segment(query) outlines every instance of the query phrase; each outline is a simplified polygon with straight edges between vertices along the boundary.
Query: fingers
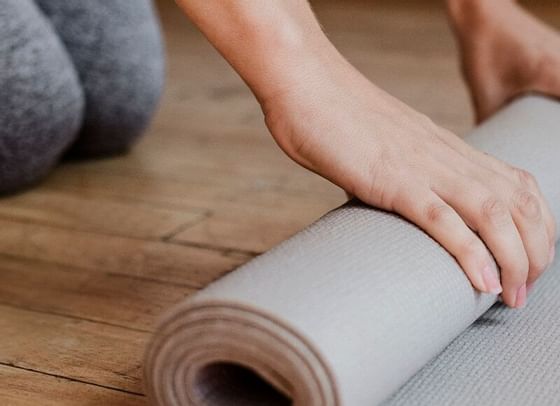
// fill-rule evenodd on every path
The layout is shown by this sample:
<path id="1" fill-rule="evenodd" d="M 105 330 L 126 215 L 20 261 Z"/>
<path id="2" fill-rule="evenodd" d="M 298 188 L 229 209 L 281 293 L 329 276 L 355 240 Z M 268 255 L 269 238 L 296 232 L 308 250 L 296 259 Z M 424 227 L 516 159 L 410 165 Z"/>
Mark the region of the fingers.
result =
<path id="1" fill-rule="evenodd" d="M 549 240 L 549 256 L 553 256 L 553 252 L 556 242 L 556 222 L 554 217 L 546 200 L 542 194 L 535 178 L 528 172 L 522 169 L 514 167 L 489 155 L 475 151 L 478 156 L 478 160 L 482 161 L 485 166 L 511 180 L 514 185 L 518 185 L 522 189 L 527 189 L 536 196 L 539 201 L 542 212 L 543 219 Z"/>
<path id="2" fill-rule="evenodd" d="M 542 274 L 549 265 L 550 249 L 550 243 L 547 228 L 543 219 L 543 211 L 539 200 L 533 193 L 523 190 L 514 194 L 512 198 L 513 202 L 512 212 L 514 221 L 521 237 L 528 259 L 529 265 L 527 283 L 532 283 Z"/>
<path id="3" fill-rule="evenodd" d="M 510 180 L 514 186 L 517 185 L 522 189 L 526 189 L 532 192 L 538 199 L 541 207 L 543 219 L 549 240 L 549 265 L 554 260 L 554 250 L 556 242 L 556 222 L 548 203 L 542 194 L 535 178 L 529 173 L 522 169 L 513 167 L 505 162 L 501 161 L 490 155 L 473 148 L 451 133 L 444 131 L 440 136 L 442 140 L 453 148 L 459 151 L 466 157 L 478 163 L 493 172 L 495 172 Z M 488 179 L 483 178 L 479 179 L 482 182 Z"/>
<path id="4" fill-rule="evenodd" d="M 529 190 L 503 179 L 501 185 L 497 186 L 491 191 L 480 183 L 463 177 L 460 181 L 454 180 L 454 186 L 444 191 L 443 200 L 450 204 L 457 212 L 480 236 L 492 253 L 501 270 L 501 282 L 504 291 L 502 295 L 505 303 L 512 307 L 523 307 L 526 299 L 526 283 L 534 281 L 548 266 L 550 253 L 549 232 L 543 216 L 547 209 L 543 207 L 539 198 Z M 494 173 L 494 178 L 499 177 Z"/>
<path id="5" fill-rule="evenodd" d="M 531 174 L 524 170 L 517 168 L 512 168 L 512 171 L 520 186 L 529 190 L 536 196 L 539 201 L 545 226 L 547 231 L 549 247 L 549 256 L 553 253 L 556 242 L 556 221 L 552 213 L 548 203 L 542 194 L 535 178 Z M 549 264 L 551 263 L 553 258 L 549 258 Z"/>
<path id="6" fill-rule="evenodd" d="M 534 178 L 525 171 L 518 169 L 469 147 L 463 146 L 460 140 L 445 132 L 435 140 L 431 137 L 426 142 L 430 147 L 416 146 L 411 155 L 412 162 L 401 169 L 402 173 L 387 184 L 398 185 L 391 193 L 377 193 L 385 197 L 385 208 L 396 212 L 418 225 L 435 239 L 455 257 L 475 288 L 481 291 L 496 294 L 501 291 L 503 300 L 508 306 L 519 308 L 525 305 L 528 289 L 549 265 L 554 253 L 553 248 L 556 237 L 555 220 Z M 496 273 L 496 265 L 500 268 L 501 282 Z"/>
<path id="7" fill-rule="evenodd" d="M 524 229 L 520 231 L 526 249 L 528 253 L 530 265 L 528 283 L 533 283 L 551 263 L 554 257 L 554 249 L 556 241 L 556 221 L 545 198 L 542 194 L 535 178 L 525 170 L 513 167 L 488 155 L 481 154 L 485 164 L 511 181 L 512 203 L 514 210 L 514 219 L 524 218 L 528 221 L 515 222 L 517 226 Z M 534 224 L 538 224 L 540 228 L 527 232 L 526 227 L 527 222 Z M 542 219 L 530 217 L 534 216 L 539 217 L 539 211 Z M 544 262 L 544 267 L 542 262 L 539 267 L 539 261 Z M 533 235 L 538 237 L 532 240 Z M 542 245 L 535 247 L 537 243 Z M 518 190 L 514 191 L 517 186 Z"/>
<path id="8" fill-rule="evenodd" d="M 465 217 L 482 238 L 492 253 L 501 270 L 501 278 L 503 290 L 503 299 L 510 307 L 523 307 L 525 298 L 518 296 L 527 279 L 529 264 L 522 240 L 512 217 L 509 209 L 504 202 L 489 194 L 480 194 L 463 200 L 452 203 L 461 215 Z"/>
<path id="9" fill-rule="evenodd" d="M 407 188 L 407 191 L 396 198 L 393 205 L 395 211 L 416 224 L 430 235 L 455 257 L 475 288 L 483 292 L 499 294 L 502 290 L 495 267 L 488 251 L 482 242 L 460 217 L 455 210 L 429 189 Z"/>

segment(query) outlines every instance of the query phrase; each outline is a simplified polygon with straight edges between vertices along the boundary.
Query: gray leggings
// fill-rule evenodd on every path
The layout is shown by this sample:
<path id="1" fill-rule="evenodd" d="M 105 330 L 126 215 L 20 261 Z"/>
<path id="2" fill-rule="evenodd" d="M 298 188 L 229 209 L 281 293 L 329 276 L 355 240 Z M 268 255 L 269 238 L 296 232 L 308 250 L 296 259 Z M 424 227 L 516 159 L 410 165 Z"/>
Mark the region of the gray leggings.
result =
<path id="1" fill-rule="evenodd" d="M 97 157 L 123 153 L 140 136 L 148 124 L 157 104 L 163 87 L 164 61 L 159 28 L 150 0 L 0 0 L 0 193 L 10 193 L 40 181 L 62 157 Z"/>

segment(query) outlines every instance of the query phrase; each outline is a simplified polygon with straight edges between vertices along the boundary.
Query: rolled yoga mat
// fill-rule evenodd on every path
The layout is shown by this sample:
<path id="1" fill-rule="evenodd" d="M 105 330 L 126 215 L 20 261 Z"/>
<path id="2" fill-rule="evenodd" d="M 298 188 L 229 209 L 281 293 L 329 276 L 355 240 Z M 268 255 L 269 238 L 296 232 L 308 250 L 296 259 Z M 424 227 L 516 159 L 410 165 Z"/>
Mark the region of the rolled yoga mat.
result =
<path id="1" fill-rule="evenodd" d="M 419 228 L 397 216 L 353 201 L 331 212 L 290 239 L 180 303 L 164 317 L 147 352 L 145 363 L 145 381 L 151 402 L 157 406 L 214 405 L 218 406 L 289 405 L 303 406 L 324 405 L 372 406 L 385 402 L 396 405 L 473 404 L 473 396 L 478 393 L 485 397 L 478 404 L 502 404 L 505 395 L 518 402 L 531 398 L 531 380 L 540 385 L 546 399 L 560 405 L 560 389 L 546 389 L 560 378 L 558 355 L 539 363 L 552 345 L 560 354 L 560 328 L 546 325 L 560 318 L 560 295 L 557 300 L 554 287 L 560 287 L 559 265 L 540 278 L 550 281 L 546 287 L 539 281 L 526 310 L 510 310 L 495 304 L 497 296 L 476 292 L 453 257 Z M 558 220 L 560 216 L 560 103 L 531 95 L 515 102 L 465 138 L 471 145 L 534 173 Z M 508 339 L 515 356 L 508 351 Z M 543 366 L 552 371 L 540 371 Z"/>

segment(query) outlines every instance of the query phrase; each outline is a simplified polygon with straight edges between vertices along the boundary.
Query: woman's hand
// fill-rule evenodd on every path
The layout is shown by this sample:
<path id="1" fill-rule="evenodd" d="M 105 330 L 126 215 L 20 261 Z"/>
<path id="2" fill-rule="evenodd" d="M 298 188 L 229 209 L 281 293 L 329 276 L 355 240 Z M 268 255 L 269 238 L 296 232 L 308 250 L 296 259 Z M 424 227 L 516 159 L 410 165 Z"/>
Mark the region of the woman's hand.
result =
<path id="1" fill-rule="evenodd" d="M 500 267 L 504 302 L 512 307 L 521 307 L 525 304 L 527 283 L 532 283 L 552 261 L 555 236 L 555 223 L 537 184 L 531 175 L 474 149 L 452 133 L 436 125 L 427 118 L 377 88 L 341 59 L 333 56 L 319 63 L 292 86 L 263 101 L 263 107 L 268 127 L 281 148 L 298 163 L 328 179 L 359 199 L 376 207 L 398 213 L 419 226 L 445 247 L 458 261 L 474 286 L 481 291 L 497 294 L 502 291 L 488 248 Z"/>
<path id="2" fill-rule="evenodd" d="M 522 307 L 525 301 L 527 284 L 535 280 L 552 261 L 555 223 L 534 179 L 530 175 L 471 148 L 457 137 L 373 85 L 345 60 L 323 34 L 306 0 L 250 0 L 226 2 L 219 0 L 176 0 L 186 13 L 248 84 L 261 104 L 267 125 L 278 144 L 295 161 L 326 178 L 363 201 L 377 207 L 398 213 L 422 228 L 454 255 L 475 287 L 480 290 L 497 294 L 503 290 L 504 302 L 513 307 Z M 487 246 L 501 268 L 501 286 L 490 254 Z"/>

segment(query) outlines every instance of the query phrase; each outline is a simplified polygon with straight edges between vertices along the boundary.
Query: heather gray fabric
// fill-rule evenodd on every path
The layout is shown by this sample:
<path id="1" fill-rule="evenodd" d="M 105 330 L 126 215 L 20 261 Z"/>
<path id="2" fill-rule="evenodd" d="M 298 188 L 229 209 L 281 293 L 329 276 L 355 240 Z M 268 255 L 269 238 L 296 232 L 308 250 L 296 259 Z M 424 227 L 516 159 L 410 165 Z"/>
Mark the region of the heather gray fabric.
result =
<path id="1" fill-rule="evenodd" d="M 0 193 L 8 193 L 37 182 L 48 173 L 65 149 L 74 139 L 80 126 L 83 107 L 83 95 L 73 66 L 66 51 L 50 25 L 31 0 L 0 0 Z"/>
<path id="2" fill-rule="evenodd" d="M 85 92 L 86 108 L 83 126 L 79 138 L 70 152 L 79 156 L 94 156 L 111 155 L 126 151 L 143 132 L 150 121 L 163 88 L 164 60 L 159 28 L 151 0 L 35 0 L 46 15 L 50 18 L 73 60 Z"/>
<path id="3" fill-rule="evenodd" d="M 44 177 L 69 147 L 72 155 L 86 157 L 117 154 L 126 151 L 141 134 L 148 124 L 158 101 L 163 87 L 164 59 L 158 23 L 150 0 L 0 0 L 0 194 L 13 192 L 35 183 Z"/>
<path id="4" fill-rule="evenodd" d="M 371 406 L 384 402 L 495 303 L 496 296 L 476 293 L 455 260 L 440 246 L 419 229 L 397 216 L 355 203 L 350 203 L 328 214 L 300 233 L 176 306 L 164 317 L 146 354 L 145 379 L 148 394 L 155 405 L 289 405 L 291 398 L 296 406 L 321 405 Z M 479 392 L 491 398 L 487 404 L 514 404 L 543 395 L 545 404 L 560 404 L 560 393 L 550 389 L 550 382 L 560 378 L 560 373 L 549 347 L 558 348 L 557 326 L 550 332 L 546 323 L 560 319 L 559 315 L 550 316 L 559 306 L 555 296 L 558 274 L 550 274 L 541 283 L 530 302 L 528 312 L 515 312 L 494 308 L 406 386 L 393 402 L 397 404 L 453 404 L 480 404 L 462 396 Z M 473 132 L 467 139 L 473 145 L 534 173 L 556 216 L 560 217 L 560 104 L 543 98 L 529 97 L 515 103 Z M 531 394 L 530 383 L 540 380 L 547 392 Z M 470 370 L 475 371 L 476 380 L 462 379 Z M 539 359 L 547 354 L 549 359 L 540 371 Z M 260 375 L 262 384 L 255 386 L 255 376 L 248 369 Z M 522 371 L 525 366 L 531 366 L 532 372 Z"/>

